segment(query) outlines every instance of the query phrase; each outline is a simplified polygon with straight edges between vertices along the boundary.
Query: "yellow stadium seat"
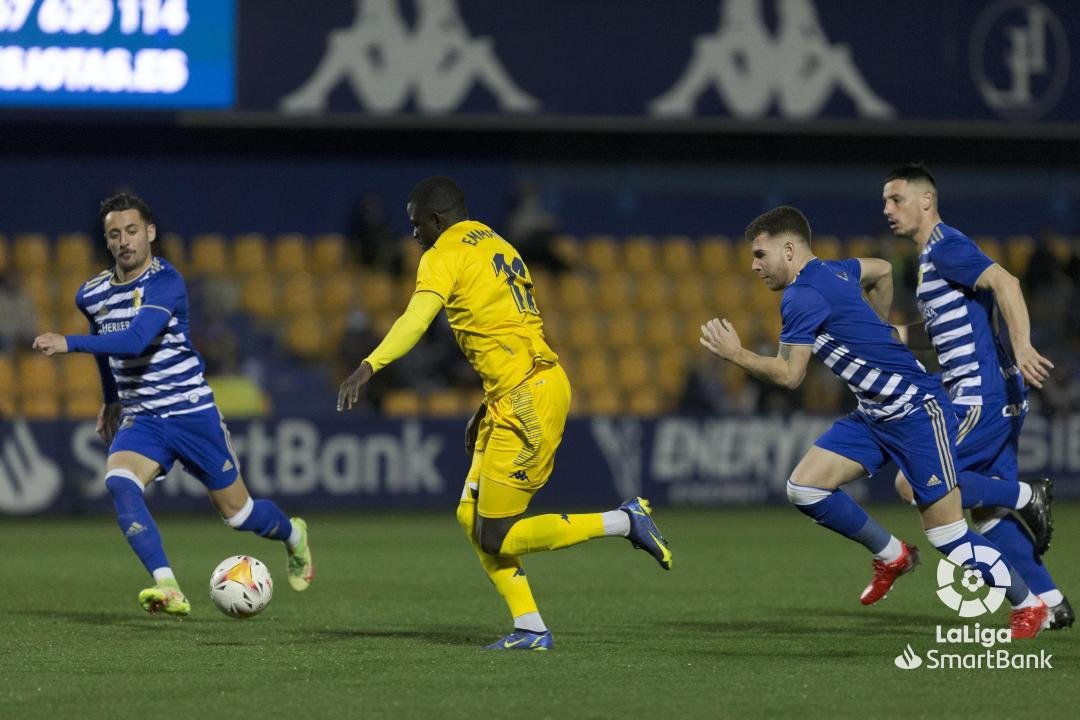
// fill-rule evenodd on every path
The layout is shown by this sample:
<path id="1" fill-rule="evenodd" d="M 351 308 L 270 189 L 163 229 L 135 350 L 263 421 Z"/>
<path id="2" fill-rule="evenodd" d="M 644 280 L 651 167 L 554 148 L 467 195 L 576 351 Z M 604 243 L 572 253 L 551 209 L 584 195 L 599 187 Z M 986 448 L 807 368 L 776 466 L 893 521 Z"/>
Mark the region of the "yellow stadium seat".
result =
<path id="1" fill-rule="evenodd" d="M 656 271 L 658 266 L 657 242 L 652 235 L 634 235 L 623 239 L 623 256 L 625 269 L 634 274 L 643 274 Z"/>
<path id="2" fill-rule="evenodd" d="M 273 268 L 276 272 L 284 274 L 305 270 L 309 267 L 308 256 L 308 245 L 306 237 L 299 233 L 285 233 L 275 237 L 273 244 Z"/>
<path id="3" fill-rule="evenodd" d="M 352 307 L 357 283 L 356 276 L 343 270 L 328 271 L 320 277 L 319 286 L 319 304 L 323 311 L 329 314 L 344 314 Z"/>
<path id="4" fill-rule="evenodd" d="M 597 273 L 607 273 L 620 267 L 622 263 L 620 248 L 618 241 L 612 235 L 592 235 L 585 238 L 583 250 L 583 261 L 588 268 Z"/>
<path id="5" fill-rule="evenodd" d="M 687 353 L 681 348 L 670 348 L 659 353 L 655 359 L 656 372 L 654 376 L 656 384 L 664 395 L 669 398 L 679 397 L 685 387 L 688 362 Z M 709 352 L 699 345 L 695 352 Z"/>
<path id="6" fill-rule="evenodd" d="M 390 329 L 399 316 L 399 310 L 388 308 L 380 311 L 373 316 L 372 328 L 379 337 L 384 337 Z"/>
<path id="7" fill-rule="evenodd" d="M 699 257 L 701 269 L 709 274 L 729 271 L 733 266 L 733 255 L 730 241 L 726 236 L 718 235 L 712 235 L 701 238 L 698 248 Z"/>
<path id="8" fill-rule="evenodd" d="M 13 357 L 8 353 L 0 354 L 0 398 L 13 396 L 17 387 L 15 376 L 15 369 Z"/>
<path id="9" fill-rule="evenodd" d="M 553 276 L 548 271 L 540 269 L 534 271 L 530 269 L 531 280 L 533 285 L 532 292 L 534 300 L 542 313 L 547 309 L 549 300 L 554 295 L 555 287 L 555 281 Z"/>
<path id="10" fill-rule="evenodd" d="M 1067 265 L 1070 259 L 1072 252 L 1071 244 L 1068 238 L 1062 235 L 1055 234 L 1046 239 L 1050 250 L 1059 264 L 1063 267 Z"/>
<path id="11" fill-rule="evenodd" d="M 623 388 L 628 394 L 633 393 L 649 385 L 651 381 L 650 363 L 647 353 L 641 349 L 628 349 L 620 352 L 617 356 L 615 364 L 615 378 L 619 386 Z"/>
<path id="12" fill-rule="evenodd" d="M 279 306 L 283 313 L 289 316 L 293 316 L 312 312 L 317 306 L 316 288 L 314 279 L 308 272 L 298 271 L 287 276 L 281 290 Z"/>
<path id="13" fill-rule="evenodd" d="M 259 233 L 245 233 L 234 238 L 232 244 L 232 270 L 235 275 L 246 276 L 268 273 L 271 269 L 269 243 L 265 236 Z"/>
<path id="14" fill-rule="evenodd" d="M 83 392 L 65 397 L 62 404 L 63 416 L 69 419 L 80 420 L 96 419 L 103 402 L 103 398 L 100 390 L 93 392 Z"/>
<path id="15" fill-rule="evenodd" d="M 840 258 L 842 253 L 840 241 L 836 236 L 830 235 L 815 235 L 812 239 L 812 245 L 814 254 L 820 258 L 830 260 Z"/>
<path id="16" fill-rule="evenodd" d="M 1035 249 L 1035 240 L 1029 236 L 1009 236 L 1006 242 L 1005 251 L 1006 269 L 1015 276 L 1022 276 L 1026 271 L 1029 260 Z"/>
<path id="17" fill-rule="evenodd" d="M 55 294 L 57 309 L 62 311 L 69 307 L 74 306 L 75 298 L 77 292 L 84 282 L 89 279 L 92 275 L 86 272 L 73 269 L 68 269 L 56 280 Z"/>
<path id="18" fill-rule="evenodd" d="M 610 273 L 602 276 L 595 289 L 594 305 L 601 310 L 609 312 L 631 307 L 632 290 L 628 279 L 619 273 Z"/>
<path id="19" fill-rule="evenodd" d="M 734 308 L 742 306 L 748 302 L 747 296 L 750 290 L 742 276 L 734 272 L 726 272 L 709 279 L 711 294 L 710 303 L 713 314 L 732 312 Z M 754 279 L 757 283 L 762 284 L 760 280 Z"/>
<path id="20" fill-rule="evenodd" d="M 72 353 L 60 357 L 60 382 L 59 391 L 61 396 L 65 398 L 80 394 L 97 394 L 100 402 L 101 396 L 100 376 L 96 362 L 93 356 L 85 353 Z"/>
<path id="21" fill-rule="evenodd" d="M 50 330 L 66 335 L 87 334 L 89 330 L 89 322 L 86 317 L 72 304 L 69 309 L 59 308 L 59 312 L 57 316 L 58 324 Z"/>
<path id="22" fill-rule="evenodd" d="M 159 253 L 162 257 L 178 269 L 182 274 L 186 274 L 187 270 L 187 260 L 185 244 L 182 237 L 175 233 L 166 233 L 154 243 L 159 246 L 155 252 Z"/>
<path id="23" fill-rule="evenodd" d="M 244 311 L 261 319 L 271 319 L 276 315 L 277 309 L 276 297 L 277 291 L 277 285 L 272 276 L 264 275 L 256 275 L 245 279 L 241 285 L 240 306 Z"/>
<path id="24" fill-rule="evenodd" d="M 1005 262 L 1005 257 L 1002 246 L 998 239 L 993 236 L 978 236 L 973 239 L 981 250 L 986 255 L 997 264 L 1004 266 Z"/>
<path id="25" fill-rule="evenodd" d="M 24 395 L 19 403 L 19 413 L 28 420 L 51 420 L 60 417 L 60 405 L 59 400 L 54 394 L 40 394 L 31 396 Z"/>
<path id="26" fill-rule="evenodd" d="M 216 276 L 228 273 L 230 267 L 227 241 L 223 235 L 216 233 L 204 233 L 194 237 L 191 244 L 188 271 L 192 276 Z"/>
<path id="27" fill-rule="evenodd" d="M 583 275 L 575 273 L 561 275 L 557 280 L 558 289 L 557 293 L 552 299 L 557 299 L 557 303 L 564 310 L 569 312 L 585 310 L 591 308 L 592 296 L 592 288 L 588 279 Z"/>
<path id="28" fill-rule="evenodd" d="M 659 391 L 652 387 L 644 387 L 627 395 L 628 402 L 625 410 L 636 417 L 655 417 L 661 414 L 665 408 L 665 403 Z"/>
<path id="29" fill-rule="evenodd" d="M 576 376 L 572 382 L 579 384 L 587 390 L 591 391 L 598 388 L 606 387 L 612 384 L 612 367 L 605 352 L 595 351 L 580 354 L 576 367 Z"/>
<path id="30" fill-rule="evenodd" d="M 455 390 L 449 389 L 431 392 L 425 399 L 423 406 L 426 414 L 433 417 L 448 418 L 464 416 L 466 412 L 461 394 Z"/>
<path id="31" fill-rule="evenodd" d="M 20 356 L 16 363 L 18 381 L 16 387 L 17 391 L 21 398 L 30 398 L 40 396 L 55 396 L 58 385 L 57 363 L 56 359 L 35 353 Z"/>
<path id="32" fill-rule="evenodd" d="M 386 393 L 382 400 L 381 413 L 389 417 L 414 417 L 421 414 L 421 399 L 413 390 L 391 390 Z"/>
<path id="33" fill-rule="evenodd" d="M 601 331 L 600 324 L 595 314 L 590 313 L 579 316 L 573 316 L 568 328 L 566 337 L 562 341 L 579 351 L 595 350 L 601 342 Z"/>
<path id="34" fill-rule="evenodd" d="M 51 316 L 56 305 L 54 292 L 57 286 L 48 275 L 36 273 L 22 276 L 20 284 L 21 289 L 33 302 L 35 309 L 39 316 Z M 73 302 L 73 294 L 70 301 Z"/>
<path id="35" fill-rule="evenodd" d="M 11 264 L 9 245 L 6 235 L 0 233 L 0 273 L 6 273 Z"/>
<path id="36" fill-rule="evenodd" d="M 551 244 L 552 253 L 567 266 L 570 268 L 577 268 L 581 263 L 582 251 L 581 244 L 576 236 L 565 234 L 561 234 L 553 238 Z"/>
<path id="37" fill-rule="evenodd" d="M 298 356 L 311 360 L 325 360 L 327 346 L 323 323 L 318 315 L 301 314 L 294 317 L 286 323 L 285 343 L 287 348 Z"/>
<path id="38" fill-rule="evenodd" d="M 662 270 L 674 277 L 697 271 L 697 247 L 689 237 L 682 235 L 671 235 L 663 238 L 661 245 L 661 252 L 660 261 Z"/>
<path id="39" fill-rule="evenodd" d="M 679 340 L 679 324 L 671 312 L 665 309 L 658 309 L 644 317 L 643 323 L 642 341 L 645 347 L 658 350 L 677 344 Z"/>
<path id="40" fill-rule="evenodd" d="M 707 286 L 712 283 L 697 275 L 691 275 L 679 279 L 675 282 L 674 293 L 672 300 L 675 308 L 681 312 L 689 314 L 700 313 L 713 304 L 711 298 L 711 289 Z"/>
<path id="41" fill-rule="evenodd" d="M 344 236 L 335 233 L 318 235 L 313 241 L 312 248 L 313 267 L 318 271 L 337 271 L 345 269 L 348 264 L 348 259 L 346 255 L 346 241 Z"/>
<path id="42" fill-rule="evenodd" d="M 49 243 L 45 235 L 40 233 L 23 233 L 14 238 L 13 264 L 15 269 L 21 273 L 47 272 L 51 258 Z"/>
<path id="43" fill-rule="evenodd" d="M 85 233 L 67 233 L 58 236 L 55 251 L 56 261 L 55 265 L 61 272 L 89 276 L 92 272 L 94 264 L 94 253 L 90 238 Z"/>
<path id="44" fill-rule="evenodd" d="M 622 411 L 622 402 L 623 398 L 621 392 L 613 387 L 599 387 L 588 392 L 589 412 L 594 415 L 607 416 L 619 415 Z"/>
<path id="45" fill-rule="evenodd" d="M 644 309 L 661 308 L 669 307 L 671 300 L 671 285 L 668 276 L 658 272 L 651 272 L 639 275 L 635 284 L 633 303 L 636 307 Z"/>
<path id="46" fill-rule="evenodd" d="M 396 285 L 393 278 L 387 273 L 372 271 L 361 274 L 358 285 L 361 304 L 370 313 L 377 313 L 388 308 L 397 308 Z"/>
<path id="47" fill-rule="evenodd" d="M 402 271 L 405 276 L 415 277 L 415 276 L 423 250 L 417 242 L 412 236 L 403 236 L 399 241 L 402 252 Z"/>
<path id="48" fill-rule="evenodd" d="M 567 321 L 561 313 L 554 311 L 548 312 L 542 312 L 543 330 L 544 336 L 549 345 L 561 356 L 560 348 L 563 344 L 563 340 L 566 332 Z"/>
<path id="49" fill-rule="evenodd" d="M 847 242 L 846 256 L 855 258 L 866 257 L 881 257 L 880 243 L 872 236 L 864 235 L 850 237 Z"/>
<path id="50" fill-rule="evenodd" d="M 615 349 L 633 348 L 639 345 L 641 340 L 641 334 L 639 326 L 637 313 L 632 311 L 624 310 L 608 316 L 605 324 L 604 341 L 608 347 Z"/>

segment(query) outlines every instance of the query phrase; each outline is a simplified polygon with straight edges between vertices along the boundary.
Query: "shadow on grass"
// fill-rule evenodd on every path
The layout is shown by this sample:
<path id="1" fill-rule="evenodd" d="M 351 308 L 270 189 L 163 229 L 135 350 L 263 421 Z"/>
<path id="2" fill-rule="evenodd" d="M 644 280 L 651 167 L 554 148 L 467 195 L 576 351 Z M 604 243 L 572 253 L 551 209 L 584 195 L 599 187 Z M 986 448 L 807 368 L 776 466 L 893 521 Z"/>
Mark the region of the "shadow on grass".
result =
<path id="1" fill-rule="evenodd" d="M 895 612 L 885 612 L 866 610 L 826 609 L 816 608 L 798 612 L 784 618 L 765 618 L 705 621 L 677 621 L 666 623 L 670 627 L 684 629 L 688 631 L 726 635 L 769 634 L 792 637 L 821 636 L 856 631 L 869 631 L 879 635 L 909 635 L 914 631 L 928 629 L 940 624 L 949 624 L 953 619 L 947 614 L 935 615 Z"/>
<path id="2" fill-rule="evenodd" d="M 386 639 L 413 640 L 432 644 L 474 647 L 491 642 L 495 637 L 487 640 L 475 631 L 458 628 L 439 627 L 441 628 L 405 629 L 354 628 L 302 630 L 290 633 L 292 643 L 302 643 L 319 644 L 329 641 L 345 641 L 369 639 Z"/>
<path id="3" fill-rule="evenodd" d="M 179 620 L 163 615 L 159 617 L 153 617 L 135 612 L 122 612 L 84 611 L 61 609 L 25 609 L 10 612 L 11 614 L 31 616 L 94 626 L 121 626 L 131 628 L 141 628 L 152 629 L 160 623 L 188 623 L 190 619 Z"/>

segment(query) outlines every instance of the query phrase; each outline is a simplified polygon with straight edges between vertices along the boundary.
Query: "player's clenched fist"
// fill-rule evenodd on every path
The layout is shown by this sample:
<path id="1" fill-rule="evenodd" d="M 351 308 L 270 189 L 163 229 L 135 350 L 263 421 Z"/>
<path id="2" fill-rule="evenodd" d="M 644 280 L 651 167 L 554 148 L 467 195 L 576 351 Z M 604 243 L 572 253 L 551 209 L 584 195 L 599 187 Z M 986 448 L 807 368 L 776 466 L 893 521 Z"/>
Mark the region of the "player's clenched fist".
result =
<path id="1" fill-rule="evenodd" d="M 46 333 L 36 337 L 33 343 L 33 349 L 38 351 L 47 356 L 58 354 L 63 354 L 68 352 L 68 344 L 65 336 L 55 333 Z"/>

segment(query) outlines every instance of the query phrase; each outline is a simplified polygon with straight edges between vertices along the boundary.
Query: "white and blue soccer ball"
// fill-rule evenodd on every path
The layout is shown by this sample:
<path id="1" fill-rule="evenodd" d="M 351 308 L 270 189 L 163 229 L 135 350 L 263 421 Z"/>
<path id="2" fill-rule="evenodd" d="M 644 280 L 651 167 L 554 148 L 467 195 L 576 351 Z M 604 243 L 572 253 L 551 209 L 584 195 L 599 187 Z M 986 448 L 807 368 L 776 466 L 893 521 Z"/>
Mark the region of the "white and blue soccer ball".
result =
<path id="1" fill-rule="evenodd" d="M 214 569 L 210 581 L 210 596 L 217 608 L 230 617 L 242 619 L 252 617 L 265 609 L 271 600 L 273 592 L 273 581 L 268 569 L 262 562 L 253 557 L 245 555 L 236 555 L 225 559 Z"/>

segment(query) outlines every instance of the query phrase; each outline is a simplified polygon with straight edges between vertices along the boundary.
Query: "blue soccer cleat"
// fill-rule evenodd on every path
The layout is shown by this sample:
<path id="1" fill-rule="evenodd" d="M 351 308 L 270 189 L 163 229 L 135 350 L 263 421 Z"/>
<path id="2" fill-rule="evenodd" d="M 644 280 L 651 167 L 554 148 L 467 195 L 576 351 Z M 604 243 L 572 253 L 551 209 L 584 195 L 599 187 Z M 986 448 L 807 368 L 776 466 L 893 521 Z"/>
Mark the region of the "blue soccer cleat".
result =
<path id="1" fill-rule="evenodd" d="M 486 650 L 552 650 L 554 646 L 553 636 L 549 630 L 539 633 L 516 629 L 512 633 L 498 641 L 482 648 Z"/>
<path id="2" fill-rule="evenodd" d="M 664 538 L 651 516 L 651 508 L 648 500 L 639 497 L 635 497 L 625 501 L 619 508 L 628 514 L 630 521 L 630 530 L 627 537 L 634 547 L 649 552 L 657 561 L 663 569 L 670 570 L 672 566 L 672 554 L 668 547 L 668 540 Z"/>

